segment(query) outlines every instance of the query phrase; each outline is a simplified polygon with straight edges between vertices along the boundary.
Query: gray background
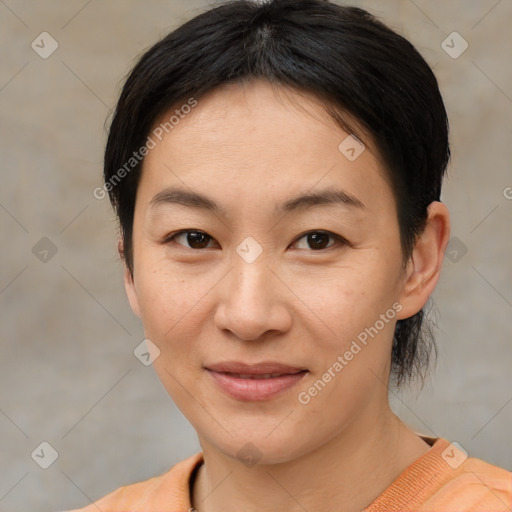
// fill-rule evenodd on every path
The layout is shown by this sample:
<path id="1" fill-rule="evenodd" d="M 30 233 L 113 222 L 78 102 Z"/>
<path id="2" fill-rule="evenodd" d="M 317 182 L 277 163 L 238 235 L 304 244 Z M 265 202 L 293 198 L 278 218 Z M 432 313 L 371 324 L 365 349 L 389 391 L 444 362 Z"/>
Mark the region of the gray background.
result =
<path id="1" fill-rule="evenodd" d="M 122 80 L 141 52 L 174 27 L 206 8 L 206 1 L 77 0 L 40 2 L 0 0 L 0 137 L 1 159 L 0 217 L 1 236 L 0 323 L 0 510 L 61 510 L 85 505 L 119 486 L 161 473 L 178 461 L 200 449 L 194 432 L 169 398 L 150 367 L 145 367 L 132 354 L 144 334 L 124 295 L 121 268 L 116 251 L 116 224 L 107 199 L 96 201 L 91 191 L 101 184 L 102 153 L 105 140 L 104 123 L 117 98 Z M 511 262 L 512 178 L 512 72 L 511 1 L 370 0 L 350 3 L 366 7 L 413 42 L 436 71 L 450 116 L 453 156 L 442 198 L 451 209 L 453 236 L 435 297 L 440 357 L 431 381 L 422 390 L 392 395 L 395 411 L 419 431 L 458 442 L 472 455 L 512 470 L 512 377 L 512 266 Z M 58 459 L 45 471 L 30 455 L 45 440 L 58 451 Z M 42 31 L 48 31 L 60 46 L 45 60 L 30 45 Z M 470 44 L 459 58 L 449 56 L 440 45 L 455 30 Z M 460 42 L 447 39 L 454 51 L 461 49 Z"/>

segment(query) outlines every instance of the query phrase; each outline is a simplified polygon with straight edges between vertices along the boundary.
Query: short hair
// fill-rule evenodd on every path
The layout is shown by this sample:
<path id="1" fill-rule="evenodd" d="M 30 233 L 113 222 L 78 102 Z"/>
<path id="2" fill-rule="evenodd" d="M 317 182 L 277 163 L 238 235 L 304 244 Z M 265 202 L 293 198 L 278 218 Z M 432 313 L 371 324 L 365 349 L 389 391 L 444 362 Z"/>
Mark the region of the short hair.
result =
<path id="1" fill-rule="evenodd" d="M 134 152 L 144 146 L 157 119 L 176 105 L 187 103 L 224 84 L 263 79 L 274 85 L 288 87 L 309 93 L 320 99 L 326 110 L 344 129 L 357 136 L 346 117 L 354 119 L 373 139 L 385 167 L 395 199 L 404 264 L 410 258 L 415 242 L 425 227 L 428 204 L 440 199 L 442 181 L 450 156 L 447 116 L 436 78 L 428 64 L 410 42 L 363 9 L 336 5 L 328 0 L 272 0 L 258 3 L 247 0 L 234 0 L 210 9 L 183 24 L 156 43 L 140 57 L 126 79 L 112 118 L 104 158 L 104 181 L 112 204 L 118 217 L 123 245 L 123 259 L 133 276 L 133 247 L 132 232 L 137 188 L 144 158 L 133 159 Z M 391 355 L 391 376 L 398 387 L 404 382 L 419 376 L 423 381 L 428 369 L 430 356 L 438 351 L 423 309 L 412 317 L 397 321 Z M 128 160 L 134 164 L 127 170 Z"/>

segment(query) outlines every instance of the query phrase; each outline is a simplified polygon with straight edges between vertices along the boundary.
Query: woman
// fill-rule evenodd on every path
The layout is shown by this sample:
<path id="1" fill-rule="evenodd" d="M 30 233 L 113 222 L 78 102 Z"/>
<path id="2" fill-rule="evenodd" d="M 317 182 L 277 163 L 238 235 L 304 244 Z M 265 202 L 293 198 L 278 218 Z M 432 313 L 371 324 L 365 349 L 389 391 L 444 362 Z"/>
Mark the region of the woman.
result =
<path id="1" fill-rule="evenodd" d="M 197 432 L 202 450 L 157 478 L 118 489 L 85 509 L 108 511 L 339 511 L 512 511 L 512 473 L 468 456 L 444 439 L 419 436 L 391 412 L 387 387 L 425 376 L 432 343 L 424 330 L 422 309 L 436 286 L 449 236 L 449 212 L 440 201 L 441 185 L 449 158 L 448 127 L 445 110 L 433 72 L 412 45 L 363 10 L 339 6 L 324 0 L 275 0 L 259 4 L 239 0 L 214 8 L 184 24 L 148 50 L 129 75 L 118 102 L 105 153 L 105 185 L 98 193 L 108 192 L 120 222 L 119 250 L 125 266 L 125 285 L 131 308 L 143 320 L 149 356 L 164 386 Z"/>

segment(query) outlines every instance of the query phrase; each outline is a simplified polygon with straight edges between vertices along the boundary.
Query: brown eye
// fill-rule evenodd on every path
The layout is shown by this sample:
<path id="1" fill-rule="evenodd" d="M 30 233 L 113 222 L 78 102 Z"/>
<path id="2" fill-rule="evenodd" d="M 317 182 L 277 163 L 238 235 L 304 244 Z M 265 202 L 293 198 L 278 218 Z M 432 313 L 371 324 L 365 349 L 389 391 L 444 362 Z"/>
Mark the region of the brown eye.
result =
<path id="1" fill-rule="evenodd" d="M 178 232 L 173 235 L 165 240 L 165 244 L 175 240 L 177 244 L 183 246 L 187 248 L 196 249 L 203 249 L 207 248 L 209 242 L 213 240 L 213 238 L 207 234 L 201 231 L 195 230 L 185 230 Z M 181 238 L 184 243 L 177 241 Z"/>
<path id="2" fill-rule="evenodd" d="M 339 236 L 329 232 L 323 231 L 312 231 L 301 236 L 295 243 L 298 244 L 300 240 L 306 239 L 307 247 L 301 247 L 303 248 L 315 250 L 313 251 L 326 249 L 331 247 L 335 244 L 333 243 L 329 245 L 329 240 L 334 239 L 340 243 L 344 244 L 347 243 L 343 238 Z"/>
<path id="3" fill-rule="evenodd" d="M 330 235 L 323 233 L 312 233 L 307 235 L 307 241 L 311 248 L 316 249 L 324 249 L 328 246 Z"/>

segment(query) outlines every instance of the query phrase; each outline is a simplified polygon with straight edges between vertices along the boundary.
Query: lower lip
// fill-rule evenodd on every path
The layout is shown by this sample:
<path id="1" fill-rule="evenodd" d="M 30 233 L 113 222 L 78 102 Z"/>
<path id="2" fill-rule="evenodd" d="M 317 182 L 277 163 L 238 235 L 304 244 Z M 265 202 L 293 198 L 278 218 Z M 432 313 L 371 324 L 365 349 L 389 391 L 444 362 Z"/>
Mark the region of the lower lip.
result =
<path id="1" fill-rule="evenodd" d="M 207 371 L 213 378 L 220 388 L 228 395 L 238 400 L 257 401 L 267 400 L 275 396 L 292 387 L 300 381 L 307 372 L 303 371 L 295 374 L 287 374 L 277 377 L 265 379 L 254 379 L 240 378 L 232 374 L 220 373 L 207 369 Z"/>

